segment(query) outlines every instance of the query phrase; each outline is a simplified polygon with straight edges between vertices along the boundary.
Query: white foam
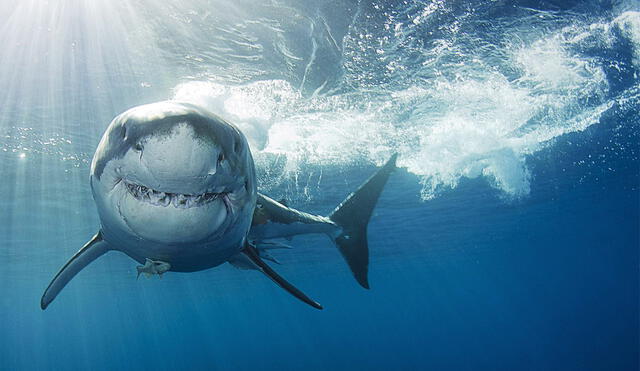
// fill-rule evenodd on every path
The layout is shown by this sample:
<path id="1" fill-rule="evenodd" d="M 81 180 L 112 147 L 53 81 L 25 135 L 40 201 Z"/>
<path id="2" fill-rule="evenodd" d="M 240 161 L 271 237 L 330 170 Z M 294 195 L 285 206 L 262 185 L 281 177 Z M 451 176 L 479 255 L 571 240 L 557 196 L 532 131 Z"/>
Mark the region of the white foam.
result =
<path id="1" fill-rule="evenodd" d="M 177 87 L 173 98 L 199 103 L 238 124 L 249 138 L 255 158 L 263 160 L 271 155 L 278 155 L 286 158 L 284 179 L 298 174 L 303 164 L 320 166 L 343 165 L 364 160 L 380 164 L 395 152 L 400 152 L 399 165 L 420 177 L 423 186 L 422 197 L 428 199 L 435 197 L 443 189 L 455 187 L 461 179 L 483 177 L 509 197 L 521 197 L 529 194 L 531 175 L 526 165 L 526 157 L 547 145 L 551 140 L 567 133 L 582 130 L 598 121 L 601 113 L 609 107 L 605 103 L 585 109 L 584 99 L 602 96 L 607 89 L 606 77 L 600 67 L 591 60 L 572 54 L 570 45 L 580 32 L 601 32 L 587 28 L 578 30 L 567 29 L 527 45 L 509 47 L 511 69 L 518 72 L 517 78 L 508 77 L 491 68 L 475 71 L 467 77 L 440 78 L 404 89 L 381 91 L 371 94 L 358 92 L 328 97 L 303 98 L 290 84 L 280 80 L 255 82 L 240 86 L 224 86 L 212 83 L 190 82 Z"/>
<path id="2" fill-rule="evenodd" d="M 640 68 L 640 12 L 636 11 L 627 11 L 616 17 L 612 23 L 613 26 L 619 29 L 623 37 L 627 38 L 631 44 L 634 57 L 633 61 L 635 68 Z"/>
<path id="3" fill-rule="evenodd" d="M 561 89 L 568 90 L 578 88 L 590 77 L 590 73 L 585 73 L 588 61 L 576 58 L 572 58 L 564 48 L 561 35 L 557 35 L 549 39 L 539 40 L 529 47 L 520 49 L 515 54 L 515 62 L 522 69 L 523 73 L 521 80 L 536 84 L 538 89 Z"/>
<path id="4" fill-rule="evenodd" d="M 300 94 L 289 84 L 281 80 L 267 80 L 241 86 L 227 86 L 217 83 L 211 82 L 193 81 L 180 84 L 174 88 L 173 99 L 193 103 L 206 108 L 238 126 L 246 135 L 254 152 L 262 150 L 266 144 L 268 130 L 275 118 L 281 116 L 281 111 L 290 112 L 294 109 L 290 107 L 300 102 Z"/>
<path id="5" fill-rule="evenodd" d="M 442 187 L 455 187 L 462 177 L 473 178 L 484 176 L 491 178 L 495 185 L 512 196 L 519 196 L 529 193 L 529 173 L 524 166 L 524 156 L 521 145 L 513 142 L 512 138 L 514 134 L 535 112 L 535 103 L 525 90 L 513 87 L 503 78 L 496 77 L 485 82 L 469 81 L 440 84 L 435 90 L 422 92 L 419 100 L 428 100 L 444 108 L 422 119 L 423 123 L 418 133 L 419 145 L 412 157 L 402 162 L 410 171 L 423 177 L 423 198 L 433 198 Z"/>

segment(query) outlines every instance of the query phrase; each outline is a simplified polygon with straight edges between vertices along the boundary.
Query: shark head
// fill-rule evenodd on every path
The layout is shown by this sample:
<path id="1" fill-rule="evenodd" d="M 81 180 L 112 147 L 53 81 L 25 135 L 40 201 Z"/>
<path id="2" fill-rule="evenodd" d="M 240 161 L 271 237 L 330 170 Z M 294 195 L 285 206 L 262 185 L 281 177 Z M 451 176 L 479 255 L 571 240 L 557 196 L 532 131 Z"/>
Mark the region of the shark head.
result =
<path id="1" fill-rule="evenodd" d="M 104 230 L 112 234 L 125 234 L 137 239 L 172 245 L 206 243 L 219 239 L 249 213 L 253 212 L 256 196 L 255 172 L 247 140 L 236 127 L 211 113 L 191 104 L 167 101 L 132 108 L 118 116 L 112 121 L 102 138 L 91 165 L 91 185 Z"/>

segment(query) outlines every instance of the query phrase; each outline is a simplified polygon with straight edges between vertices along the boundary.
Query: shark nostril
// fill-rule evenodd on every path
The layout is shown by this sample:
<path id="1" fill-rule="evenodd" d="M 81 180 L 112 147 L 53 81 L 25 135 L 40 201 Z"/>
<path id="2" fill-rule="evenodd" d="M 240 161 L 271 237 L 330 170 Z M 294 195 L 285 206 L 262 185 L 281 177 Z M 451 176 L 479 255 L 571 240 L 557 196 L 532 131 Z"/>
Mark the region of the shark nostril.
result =
<path id="1" fill-rule="evenodd" d="M 217 163 L 218 161 L 218 164 L 222 163 L 225 159 L 225 157 L 223 153 L 221 151 L 218 156 Z"/>

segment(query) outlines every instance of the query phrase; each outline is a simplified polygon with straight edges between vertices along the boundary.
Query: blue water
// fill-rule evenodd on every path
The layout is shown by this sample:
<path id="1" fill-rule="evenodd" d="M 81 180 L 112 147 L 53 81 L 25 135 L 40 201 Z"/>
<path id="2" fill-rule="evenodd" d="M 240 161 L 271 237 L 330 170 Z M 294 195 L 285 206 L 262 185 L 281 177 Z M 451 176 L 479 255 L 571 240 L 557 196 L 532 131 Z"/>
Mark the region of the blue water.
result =
<path id="1" fill-rule="evenodd" d="M 45 369 L 362 370 L 428 369 L 439 370 L 635 370 L 639 368 L 640 130 L 640 5 L 637 1 L 341 2 L 191 0 L 187 1 L 26 0 L 0 3 L 0 210 L 0 369 Z M 136 279 L 135 262 L 118 253 L 107 254 L 81 272 L 46 311 L 39 310 L 40 295 L 58 269 L 100 227 L 88 184 L 89 162 L 102 133 L 114 116 L 132 106 L 164 99 L 181 99 L 201 104 L 236 123 L 249 138 L 257 165 L 262 191 L 305 211 L 326 214 L 396 151 L 399 169 L 392 175 L 369 226 L 371 291 L 360 288 L 326 236 L 295 237 L 292 250 L 278 252 L 280 273 L 326 307 L 321 312 L 300 303 L 257 272 L 241 271 L 227 265 L 203 272 L 166 274 L 163 279 Z"/>

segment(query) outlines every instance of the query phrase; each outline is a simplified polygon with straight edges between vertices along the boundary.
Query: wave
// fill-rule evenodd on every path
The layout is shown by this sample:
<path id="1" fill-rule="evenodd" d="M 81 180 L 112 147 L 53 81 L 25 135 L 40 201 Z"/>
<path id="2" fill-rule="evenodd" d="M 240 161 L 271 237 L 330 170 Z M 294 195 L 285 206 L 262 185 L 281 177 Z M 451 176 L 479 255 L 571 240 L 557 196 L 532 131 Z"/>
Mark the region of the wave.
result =
<path id="1" fill-rule="evenodd" d="M 457 52 L 459 64 L 444 62 L 434 65 L 429 63 L 431 56 L 410 72 L 413 77 L 419 72 L 431 75 L 429 79 L 412 79 L 410 84 L 382 84 L 306 96 L 285 80 L 266 80 L 230 86 L 212 82 L 194 81 L 179 84 L 174 90 L 173 99 L 191 101 L 204 106 L 238 124 L 248 137 L 258 161 L 273 161 L 274 155 L 285 159 L 283 181 L 298 174 L 303 165 L 342 166 L 364 161 L 380 164 L 394 152 L 400 153 L 399 166 L 421 177 L 423 200 L 435 197 L 444 189 L 455 187 L 462 178 L 485 177 L 508 197 L 518 198 L 529 194 L 531 175 L 525 159 L 565 134 L 582 130 L 598 122 L 600 117 L 614 102 L 609 81 L 608 60 L 583 52 L 591 48 L 601 51 L 622 42 L 632 45 L 635 69 L 638 62 L 640 13 L 627 11 L 608 23 L 571 23 L 553 32 L 544 32 L 531 40 L 515 39 L 488 56 L 481 53 L 460 54 L 462 49 L 471 50 L 473 46 L 439 40 L 442 49 L 426 51 L 444 58 Z M 431 14 L 425 10 L 412 25 L 418 24 Z M 343 78 L 349 80 L 349 70 Z M 394 27 L 394 33 L 403 27 Z M 380 40 L 369 39 L 374 44 Z"/>
<path id="2" fill-rule="evenodd" d="M 524 197 L 530 193 L 532 175 L 526 161 L 560 137 L 598 123 L 602 114 L 620 102 L 637 107 L 640 63 L 640 15 L 635 1 L 617 2 L 613 8 L 590 2 L 567 3 L 565 8 L 553 2 L 540 2 L 535 9 L 514 4 L 487 2 L 409 1 L 394 3 L 342 2 L 256 4 L 245 0 L 233 7 L 221 0 L 206 2 L 191 0 L 185 9 L 183 2 L 169 1 L 160 5 L 140 0 L 125 10 L 102 1 L 76 8 L 57 6 L 62 18 L 51 21 L 57 33 L 33 32 L 32 50 L 11 44 L 6 53 L 7 66 L 24 66 L 20 73 L 9 67 L 0 72 L 7 109 L 0 116 L 0 155 L 31 157 L 31 153 L 47 154 L 80 168 L 86 167 L 97 137 L 111 117 L 131 106 L 166 98 L 167 90 L 173 88 L 170 98 L 197 103 L 237 124 L 247 136 L 259 167 L 270 175 L 262 184 L 274 188 L 297 177 L 310 167 L 343 167 L 365 163 L 380 165 L 394 152 L 400 153 L 399 165 L 420 178 L 422 199 L 430 199 L 458 185 L 462 178 L 485 178 L 508 198 Z M 27 28 L 45 21 L 48 13 L 30 15 L 28 3 L 13 11 L 0 5 L 0 14 L 10 21 L 0 37 L 9 40 L 27 32 Z M 223 13 L 210 11 L 212 6 L 229 11 Z"/>

